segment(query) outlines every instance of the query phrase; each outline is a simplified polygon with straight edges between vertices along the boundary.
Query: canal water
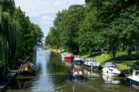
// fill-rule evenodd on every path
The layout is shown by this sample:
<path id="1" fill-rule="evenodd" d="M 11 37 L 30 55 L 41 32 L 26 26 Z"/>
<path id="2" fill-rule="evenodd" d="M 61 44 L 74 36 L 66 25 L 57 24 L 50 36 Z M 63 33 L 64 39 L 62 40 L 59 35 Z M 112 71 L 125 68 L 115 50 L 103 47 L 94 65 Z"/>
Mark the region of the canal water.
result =
<path id="1" fill-rule="evenodd" d="M 37 47 L 36 52 L 37 53 L 36 58 L 37 74 L 26 79 L 20 79 L 16 78 L 10 85 L 6 91 L 7 92 L 139 92 L 139 90 L 132 87 L 126 84 L 124 78 L 110 78 L 112 77 L 102 75 L 101 71 L 90 71 L 85 69 L 81 66 L 76 65 L 69 62 L 62 61 L 59 53 L 50 52 L 49 50 L 44 50 L 40 48 L 38 48 Z M 83 71 L 84 72 L 87 79 L 86 82 L 84 82 L 76 83 L 70 80 L 68 76 L 68 71 L 69 71 L 73 69 L 73 66 L 75 69 L 79 69 Z"/>

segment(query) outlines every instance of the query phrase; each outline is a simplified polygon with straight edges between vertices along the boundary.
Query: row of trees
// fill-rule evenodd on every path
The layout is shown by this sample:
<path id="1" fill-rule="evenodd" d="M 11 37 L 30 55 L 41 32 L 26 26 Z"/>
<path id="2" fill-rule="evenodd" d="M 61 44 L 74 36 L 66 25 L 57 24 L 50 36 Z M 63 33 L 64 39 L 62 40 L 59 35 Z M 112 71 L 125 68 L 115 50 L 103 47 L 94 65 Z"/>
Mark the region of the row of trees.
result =
<path id="1" fill-rule="evenodd" d="M 91 53 L 94 51 L 101 51 L 105 50 L 112 53 L 114 58 L 117 51 L 127 50 L 130 57 L 131 53 L 131 50 L 139 45 L 139 4 L 138 0 L 85 0 L 85 5 L 73 5 L 69 7 L 69 9 L 58 12 L 56 17 L 54 21 L 54 26 L 50 28 L 49 34 L 46 38 L 48 41 L 50 46 L 54 48 L 62 48 L 68 51 L 75 53 L 81 52 L 84 53 Z"/>
<path id="2" fill-rule="evenodd" d="M 30 22 L 28 15 L 27 17 L 24 12 L 19 8 L 15 8 L 15 4 L 14 4 L 13 0 L 1 0 L 0 3 L 0 73 L 0 78 L 4 76 L 8 71 L 8 70 L 12 68 L 18 63 L 27 55 L 29 55 L 29 53 L 33 51 L 33 48 L 38 41 L 41 41 L 41 39 L 43 36 L 43 34 L 39 26 Z"/>

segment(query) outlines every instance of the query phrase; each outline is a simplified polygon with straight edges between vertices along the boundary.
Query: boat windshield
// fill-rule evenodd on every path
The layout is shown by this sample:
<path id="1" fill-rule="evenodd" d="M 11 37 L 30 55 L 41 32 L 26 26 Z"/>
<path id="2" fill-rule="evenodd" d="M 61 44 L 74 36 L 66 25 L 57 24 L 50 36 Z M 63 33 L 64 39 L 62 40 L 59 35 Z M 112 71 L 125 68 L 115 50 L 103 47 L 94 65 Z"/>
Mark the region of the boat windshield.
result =
<path id="1" fill-rule="evenodd" d="M 110 62 L 107 62 L 104 67 L 116 67 L 116 65 Z"/>
<path id="2" fill-rule="evenodd" d="M 114 68 L 118 68 L 115 66 L 109 66 L 107 67 Z"/>

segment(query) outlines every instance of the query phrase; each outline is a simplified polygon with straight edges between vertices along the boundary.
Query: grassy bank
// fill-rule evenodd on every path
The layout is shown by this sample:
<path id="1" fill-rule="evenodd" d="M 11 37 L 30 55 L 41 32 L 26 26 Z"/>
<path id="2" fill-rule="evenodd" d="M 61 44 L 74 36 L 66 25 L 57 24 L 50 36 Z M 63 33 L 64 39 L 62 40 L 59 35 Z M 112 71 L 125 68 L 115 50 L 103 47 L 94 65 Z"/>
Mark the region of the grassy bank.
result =
<path id="1" fill-rule="evenodd" d="M 128 52 L 120 52 L 116 54 L 116 60 L 117 64 L 116 64 L 119 69 L 123 72 L 128 73 L 132 73 L 132 71 L 131 67 L 127 66 L 130 65 L 139 65 L 139 53 L 137 54 L 134 52 L 132 52 L 132 56 L 129 57 L 127 53 Z M 104 52 L 104 57 L 102 57 L 102 53 L 98 52 L 93 52 L 92 54 L 82 55 L 82 57 L 86 56 L 87 57 L 92 57 L 102 63 L 102 66 L 104 66 L 106 62 L 113 62 L 113 58 L 111 54 L 105 53 Z"/>
<path id="2" fill-rule="evenodd" d="M 58 53 L 58 49 L 48 48 L 46 49 L 50 49 L 48 50 Z"/>
<path id="3" fill-rule="evenodd" d="M 128 52 L 123 51 L 125 52 L 118 52 L 116 55 L 116 64 L 117 66 L 122 72 L 127 73 L 132 73 L 132 68 L 127 65 L 139 65 L 139 53 L 136 54 L 135 52 L 132 52 L 132 56 L 129 57 L 127 53 Z M 85 54 L 87 55 L 82 54 L 82 58 L 87 57 L 92 57 L 100 62 L 101 62 L 102 66 L 104 66 L 106 62 L 113 62 L 114 61 L 112 55 L 107 53 L 108 52 L 103 53 L 104 55 L 104 57 L 102 57 L 102 53 L 100 52 L 94 52 L 91 54 Z M 58 50 L 56 49 L 48 48 L 49 50 L 54 52 L 58 53 Z"/>

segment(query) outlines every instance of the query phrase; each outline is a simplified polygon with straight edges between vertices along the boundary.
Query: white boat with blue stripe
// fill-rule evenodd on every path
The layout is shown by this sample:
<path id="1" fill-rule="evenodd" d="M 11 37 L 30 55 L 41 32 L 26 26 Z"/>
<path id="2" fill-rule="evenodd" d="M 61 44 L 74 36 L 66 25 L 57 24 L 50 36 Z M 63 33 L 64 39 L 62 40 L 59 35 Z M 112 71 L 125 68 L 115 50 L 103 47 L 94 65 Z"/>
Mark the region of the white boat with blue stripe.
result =
<path id="1" fill-rule="evenodd" d="M 131 76 L 127 76 L 126 79 L 128 83 L 134 87 L 139 89 L 139 70 L 133 70 L 133 74 Z"/>
<path id="2" fill-rule="evenodd" d="M 96 70 L 101 69 L 101 63 L 96 60 L 92 58 L 90 59 L 91 58 L 86 58 L 84 63 L 84 67 L 87 69 L 92 70 Z"/>
<path id="3" fill-rule="evenodd" d="M 73 60 L 75 64 L 79 64 L 79 65 L 83 63 L 83 58 L 82 60 L 81 56 L 77 55 L 76 57 L 75 55 Z"/>

